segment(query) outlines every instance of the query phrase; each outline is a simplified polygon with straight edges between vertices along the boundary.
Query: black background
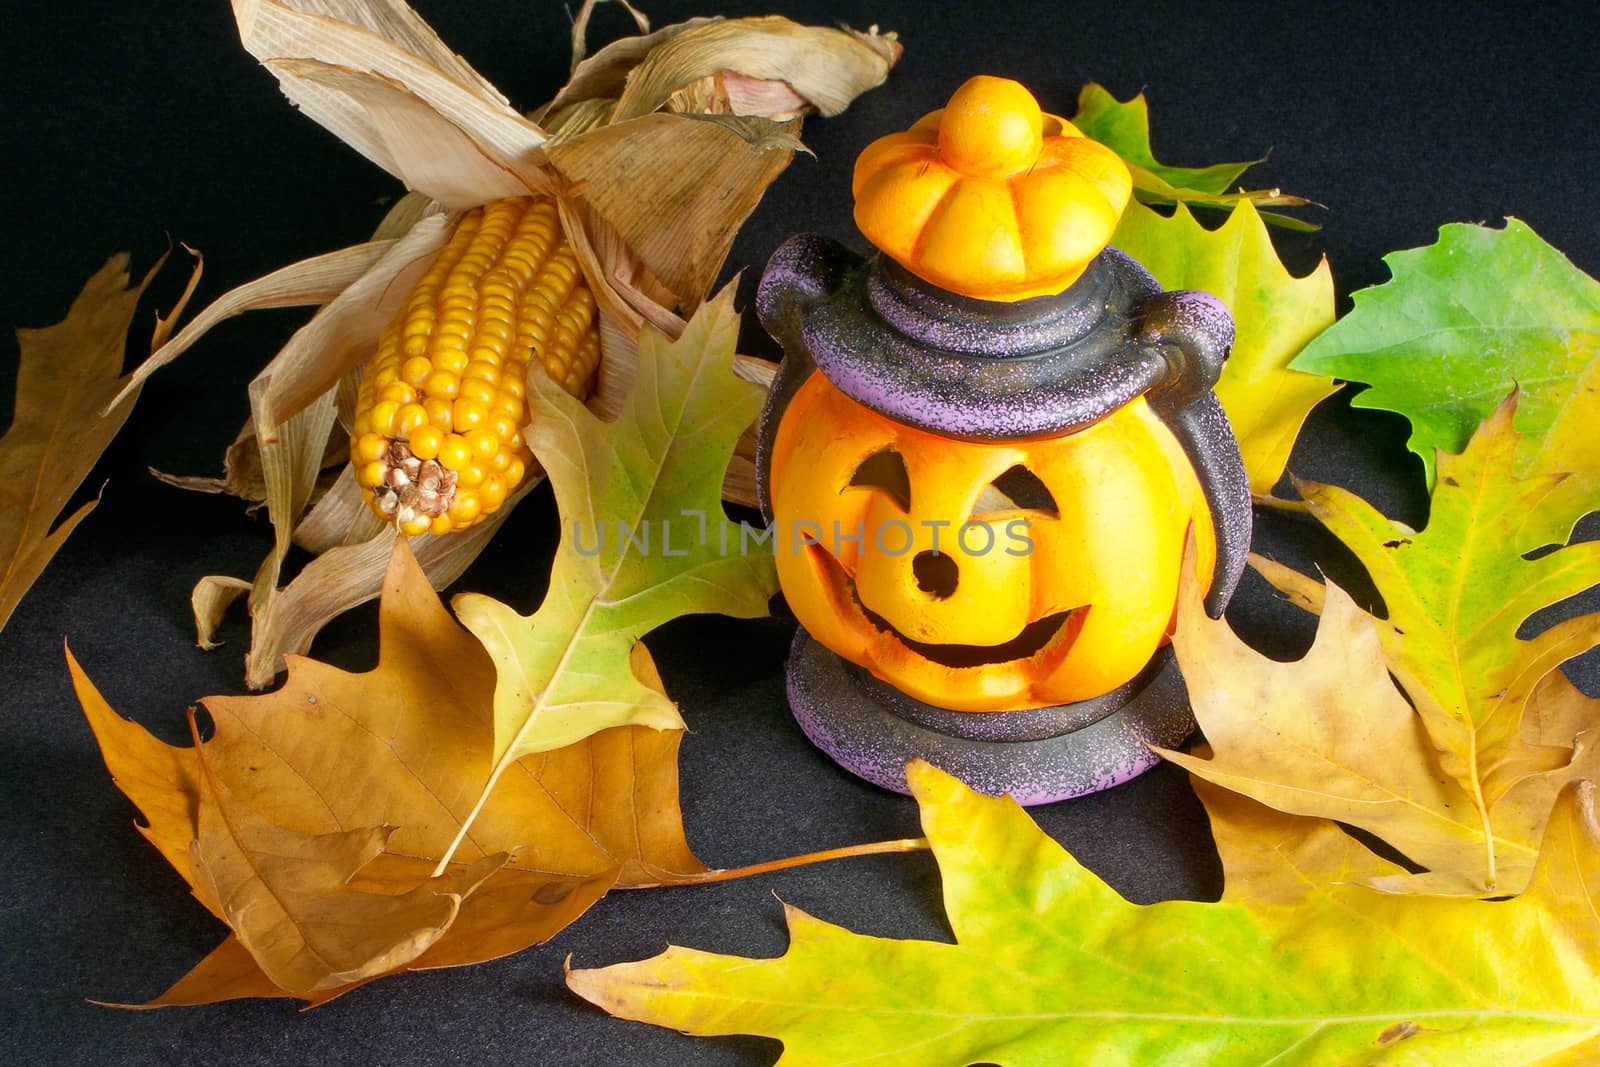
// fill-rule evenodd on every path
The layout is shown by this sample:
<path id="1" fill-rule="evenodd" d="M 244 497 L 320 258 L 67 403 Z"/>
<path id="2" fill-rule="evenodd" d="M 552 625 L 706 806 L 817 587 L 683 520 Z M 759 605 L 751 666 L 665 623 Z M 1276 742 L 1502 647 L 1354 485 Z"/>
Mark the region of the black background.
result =
<path id="1" fill-rule="evenodd" d="M 212 474 L 246 411 L 244 385 L 306 315 L 263 311 L 225 325 L 151 382 L 123 433 L 81 491 L 105 496 L 0 633 L 0 793 L 5 1049 L 15 1062 L 220 1063 L 769 1063 L 778 1045 L 752 1037 L 700 1041 L 608 1018 L 564 991 L 561 959 L 588 967 L 652 955 L 669 942 L 757 956 L 783 951 L 779 897 L 824 918 L 877 935 L 947 939 L 934 865 L 926 854 L 857 860 L 712 887 L 613 894 L 551 944 L 472 969 L 389 978 L 306 1015 L 284 1000 L 130 1015 L 85 1000 L 139 1001 L 159 994 L 224 935 L 132 826 L 133 808 L 111 784 L 72 696 L 60 652 L 64 635 L 113 705 L 179 742 L 185 707 L 204 694 L 241 692 L 245 622 L 231 616 L 216 653 L 194 648 L 187 594 L 202 573 L 251 574 L 270 543 L 269 528 L 228 499 L 187 494 L 155 483 L 145 468 Z M 1349 291 L 1384 280 L 1383 253 L 1431 242 L 1440 223 L 1520 217 L 1592 274 L 1600 267 L 1592 16 L 1554 6 L 1388 5 L 1354 12 L 1337 5 L 773 3 L 722 5 L 721 10 L 900 30 L 907 53 L 888 84 L 833 120 L 811 120 L 804 136 L 819 158 L 799 158 L 773 188 L 736 245 L 728 270 L 744 269 L 743 304 L 766 256 L 786 234 L 807 228 L 861 246 L 848 218 L 852 158 L 874 136 L 906 126 L 975 72 L 1021 78 L 1050 110 L 1071 115 L 1079 85 L 1097 79 L 1120 97 L 1149 90 L 1158 159 L 1187 165 L 1271 155 L 1249 178 L 1323 201 L 1322 233 L 1281 238 L 1283 257 L 1300 274 L 1328 255 L 1345 309 Z M 0 291 L 8 327 L 56 322 L 85 278 L 112 252 L 132 250 L 136 272 L 154 260 L 171 234 L 208 255 L 198 306 L 228 288 L 299 258 L 363 240 L 399 189 L 394 181 L 292 109 L 239 45 L 223 2 L 26 3 L 8 6 L 4 65 L 8 282 Z M 684 811 L 691 842 L 709 865 L 727 866 L 918 831 L 913 803 L 855 782 L 810 748 L 787 716 L 781 683 L 789 626 L 698 617 L 671 623 L 648 641 L 692 731 L 683 745 Z M 1130 899 L 1215 898 L 1221 875 L 1200 810 L 1181 774 L 1163 767 L 1117 790 L 1038 811 L 1044 827 Z M 545 101 L 566 77 L 568 13 L 558 4 L 527 0 L 417 1 L 419 11 L 520 107 Z M 1313 416 L 1290 464 L 1297 474 L 1350 486 L 1413 526 L 1427 519 L 1419 464 L 1404 451 L 1401 419 L 1348 409 L 1341 396 Z M 555 533 L 548 491 L 523 506 L 456 588 L 487 592 L 527 611 L 537 604 Z M 1257 549 L 1302 567 L 1318 564 L 1370 602 L 1370 589 L 1339 548 L 1299 519 L 1258 513 Z M 1312 625 L 1249 576 L 1229 615 L 1245 637 L 1283 659 L 1300 654 Z M 313 649 L 318 658 L 361 669 L 375 660 L 375 613 L 369 606 L 330 625 Z M 8 331 L 0 349 L 0 423 L 9 423 L 17 353 Z M 657 25 L 717 8 L 647 2 Z M 596 16 L 596 44 L 630 25 L 619 10 Z M 1593 693 L 1600 667 L 1592 654 L 1573 673 Z M 182 269 L 172 269 L 153 295 L 169 305 Z M 771 353 L 771 344 L 747 327 L 745 349 Z"/>

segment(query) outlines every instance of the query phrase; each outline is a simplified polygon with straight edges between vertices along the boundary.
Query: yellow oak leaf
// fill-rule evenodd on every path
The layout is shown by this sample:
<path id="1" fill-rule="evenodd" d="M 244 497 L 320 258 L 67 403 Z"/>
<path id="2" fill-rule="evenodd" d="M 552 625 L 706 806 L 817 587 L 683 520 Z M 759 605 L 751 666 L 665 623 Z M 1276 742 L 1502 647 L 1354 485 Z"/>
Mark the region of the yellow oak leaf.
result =
<path id="1" fill-rule="evenodd" d="M 1273 662 L 1241 641 L 1225 621 L 1206 617 L 1193 576 L 1185 576 L 1173 640 L 1195 713 L 1212 751 L 1208 757 L 1158 749 L 1163 756 L 1201 778 L 1290 814 L 1347 822 L 1377 835 L 1420 865 L 1455 878 L 1463 891 L 1489 891 L 1489 832 L 1508 891 L 1518 891 L 1533 867 L 1542 820 L 1513 829 L 1492 826 L 1475 806 L 1470 790 L 1444 771 L 1421 720 L 1394 685 L 1385 664 L 1376 624 L 1338 586 L 1327 585 L 1316 640 L 1304 659 L 1290 663 Z"/>
<path id="2" fill-rule="evenodd" d="M 1291 370 L 1287 366 L 1307 343 L 1334 322 L 1334 284 L 1325 259 L 1306 277 L 1292 277 L 1276 255 L 1269 233 L 1255 205 L 1246 199 L 1235 206 L 1222 226 L 1212 231 L 1202 226 L 1181 202 L 1168 218 L 1137 202 L 1129 203 L 1111 243 L 1145 266 L 1165 289 L 1202 289 L 1219 297 L 1234 315 L 1236 339 L 1215 390 L 1238 439 L 1253 493 L 1266 496 L 1283 473 L 1295 440 L 1310 409 L 1337 389 L 1330 377 Z"/>
<path id="3" fill-rule="evenodd" d="M 1574 332 L 1567 337 L 1567 349 L 1584 369 L 1569 380 L 1566 402 L 1552 415 L 1548 426 L 1542 433 L 1524 434 L 1519 451 L 1519 474 L 1556 474 L 1564 476 L 1544 507 L 1526 517 L 1521 543 L 1528 549 L 1566 542 L 1577 518 L 1600 507 L 1600 332 Z"/>
<path id="4" fill-rule="evenodd" d="M 1380 880 L 1407 875 L 1406 869 L 1377 855 L 1330 820 L 1286 813 L 1194 775 L 1190 782 L 1205 808 L 1225 875 L 1222 900 L 1294 905 L 1328 885 L 1372 885 Z M 1210 755 L 1205 745 L 1196 754 Z"/>
<path id="5" fill-rule="evenodd" d="M 790 947 L 779 959 L 745 959 L 674 946 L 651 960 L 567 972 L 568 987 L 613 1014 L 698 1035 L 757 1034 L 783 1041 L 785 1067 L 877 1062 L 916 1067 L 1082 1063 L 1105 1067 L 1154 1063 L 1294 1064 L 1303 1067 L 1355 1064 L 1447 1063 L 1460 1067 L 1593 1062 L 1600 1051 L 1600 831 L 1592 782 L 1566 790 L 1545 833 L 1537 869 L 1524 895 L 1502 902 L 1389 894 L 1309 879 L 1297 894 L 1277 883 L 1272 899 L 1236 892 L 1218 904 L 1174 900 L 1139 906 L 1126 901 L 1045 835 L 1013 801 L 977 795 L 940 771 L 914 761 L 906 772 L 943 877 L 944 903 L 956 944 L 862 936 L 788 908 Z"/>
<path id="6" fill-rule="evenodd" d="M 1515 473 L 1520 437 L 1512 426 L 1517 401 L 1514 393 L 1479 428 L 1459 457 L 1440 452 L 1428 526 L 1416 535 L 1404 532 L 1357 496 L 1336 487 L 1307 483 L 1298 486 L 1311 512 L 1359 556 L 1388 608 L 1379 630 L 1389 662 L 1445 756 L 1447 770 L 1460 779 L 1492 772 L 1494 755 L 1506 750 L 1517 735 L 1521 711 L 1534 687 L 1553 667 L 1600 642 L 1600 614 L 1564 621 L 1527 641 L 1516 637 L 1520 627 L 1533 613 L 1600 583 L 1600 543 L 1579 543 L 1529 561 L 1517 534 L 1525 517 L 1539 508 L 1562 479 L 1553 473 L 1519 477 Z"/>
<path id="7" fill-rule="evenodd" d="M 1518 632 L 1532 615 L 1600 582 L 1600 543 L 1577 543 L 1532 559 L 1524 558 L 1523 526 L 1562 483 L 1561 474 L 1517 474 L 1523 441 L 1514 428 L 1515 393 L 1482 424 L 1459 457 L 1440 452 L 1428 526 L 1419 532 L 1399 527 L 1352 493 L 1337 487 L 1297 482 L 1309 510 L 1355 552 L 1372 577 L 1386 607 L 1386 618 L 1372 621 L 1382 657 L 1363 656 L 1365 676 L 1392 672 L 1424 730 L 1442 771 L 1464 791 L 1480 827 L 1481 858 L 1446 866 L 1371 821 L 1293 806 L 1284 809 L 1339 818 L 1373 830 L 1432 872 L 1407 882 L 1416 891 L 1516 892 L 1525 879 L 1549 804 L 1566 781 L 1595 771 L 1594 738 L 1580 736 L 1600 719 L 1600 703 L 1589 700 L 1553 671 L 1564 661 L 1600 643 L 1600 614 L 1571 618 L 1524 640 Z M 1332 611 L 1332 588 L 1264 560 L 1256 565 L 1266 577 L 1309 611 Z M 1201 674 L 1207 647 L 1230 639 L 1201 627 L 1177 645 L 1180 658 Z M 1352 755 L 1351 766 L 1362 772 L 1391 771 L 1394 750 L 1374 748 L 1367 759 Z M 1255 744 L 1266 767 L 1278 762 L 1262 741 Z M 1347 718 L 1365 713 L 1347 700 L 1338 714 Z M 1295 775 L 1284 766 L 1268 776 L 1292 782 Z M 1346 601 L 1339 604 L 1342 616 L 1355 611 Z M 1529 723 L 1530 708 L 1542 721 Z"/>

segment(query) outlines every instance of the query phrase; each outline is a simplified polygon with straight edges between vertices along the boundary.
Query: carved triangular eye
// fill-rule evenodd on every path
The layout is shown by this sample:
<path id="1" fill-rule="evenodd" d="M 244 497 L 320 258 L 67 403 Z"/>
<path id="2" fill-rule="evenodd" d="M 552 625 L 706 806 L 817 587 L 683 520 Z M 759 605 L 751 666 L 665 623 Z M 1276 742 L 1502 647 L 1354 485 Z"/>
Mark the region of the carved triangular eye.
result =
<path id="1" fill-rule="evenodd" d="M 871 488 L 884 492 L 904 510 L 909 511 L 911 490 L 908 470 L 901 454 L 893 448 L 886 448 L 872 454 L 860 463 L 846 488 Z"/>
<path id="2" fill-rule="evenodd" d="M 1013 510 L 1031 510 L 1055 517 L 1059 516 L 1058 505 L 1048 488 L 1035 474 L 1022 465 L 1014 465 L 986 486 L 974 505 L 974 515 Z"/>

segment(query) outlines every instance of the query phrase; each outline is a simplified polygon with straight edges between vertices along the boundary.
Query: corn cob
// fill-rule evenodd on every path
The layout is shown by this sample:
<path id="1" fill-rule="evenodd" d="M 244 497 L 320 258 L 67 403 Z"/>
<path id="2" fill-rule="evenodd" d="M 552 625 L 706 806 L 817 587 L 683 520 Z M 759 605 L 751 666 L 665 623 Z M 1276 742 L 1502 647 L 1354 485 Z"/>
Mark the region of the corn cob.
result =
<path id="1" fill-rule="evenodd" d="M 524 479 L 534 459 L 521 434 L 528 418 L 524 384 L 531 358 L 572 395 L 584 400 L 592 387 L 601 352 L 595 302 L 560 227 L 553 200 L 516 198 L 492 202 L 463 216 L 449 241 L 381 335 L 376 352 L 363 370 L 352 431 L 351 456 L 365 499 L 378 515 L 410 535 L 446 533 L 468 528 L 498 510 Z"/>

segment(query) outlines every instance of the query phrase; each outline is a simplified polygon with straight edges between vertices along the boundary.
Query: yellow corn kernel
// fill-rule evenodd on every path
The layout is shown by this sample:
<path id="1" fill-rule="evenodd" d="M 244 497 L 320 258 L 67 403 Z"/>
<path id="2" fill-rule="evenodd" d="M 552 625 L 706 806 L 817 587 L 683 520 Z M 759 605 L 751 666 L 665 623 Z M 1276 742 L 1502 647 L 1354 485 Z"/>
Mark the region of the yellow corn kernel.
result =
<path id="1" fill-rule="evenodd" d="M 433 363 L 421 354 L 405 360 L 402 366 L 400 374 L 401 380 L 416 389 L 420 389 L 433 369 Z"/>
<path id="2" fill-rule="evenodd" d="M 409 439 L 412 433 L 428 424 L 428 417 L 426 411 L 419 403 L 406 403 L 396 413 L 394 424 L 396 437 L 400 439 Z"/>
<path id="3" fill-rule="evenodd" d="M 469 356 L 463 351 L 456 348 L 436 354 L 433 358 L 433 364 L 437 372 L 447 373 L 459 377 L 465 369 L 469 362 Z M 445 337 L 453 337 L 453 334 L 444 334 Z"/>
<path id="4" fill-rule="evenodd" d="M 427 379 L 424 386 L 424 391 L 428 396 L 448 399 L 452 399 L 459 393 L 459 378 L 457 374 L 447 370 L 435 370 Z"/>
<path id="5" fill-rule="evenodd" d="M 497 510 L 523 482 L 534 461 L 520 430 L 528 418 L 525 379 L 534 365 L 581 400 L 591 391 L 600 357 L 596 304 L 561 228 L 553 200 L 513 197 L 464 213 L 451 236 L 378 339 L 376 350 L 363 370 L 354 417 L 351 452 L 369 506 L 405 532 L 443 534 L 467 528 Z"/>
<path id="6" fill-rule="evenodd" d="M 369 413 L 371 430 L 389 438 L 395 438 L 394 420 L 400 405 L 392 401 L 384 400 L 374 405 Z"/>
<path id="7" fill-rule="evenodd" d="M 438 450 L 438 462 L 447 469 L 459 472 L 471 463 L 472 451 L 465 438 L 458 434 L 452 433 L 444 438 Z"/>
<path id="8" fill-rule="evenodd" d="M 422 426 L 411 431 L 408 442 L 412 454 L 424 461 L 436 459 L 445 436 L 443 431 L 431 424 Z"/>
<path id="9" fill-rule="evenodd" d="M 500 442 L 491 431 L 484 429 L 474 429 L 465 434 L 465 440 L 470 449 L 475 460 L 481 463 L 488 460 L 500 450 Z"/>
<path id="10" fill-rule="evenodd" d="M 506 487 L 501 475 L 492 474 L 485 477 L 479 488 L 479 495 L 483 508 L 489 512 L 496 510 L 504 500 L 506 493 Z"/>
<path id="11" fill-rule="evenodd" d="M 458 528 L 472 524 L 480 515 L 480 503 L 475 492 L 469 489 L 462 489 L 457 491 L 456 495 L 448 511 L 448 516 L 451 522 Z"/>
<path id="12" fill-rule="evenodd" d="M 489 409 L 484 400 L 464 395 L 453 401 L 453 425 L 457 433 L 473 431 L 483 427 L 490 417 Z"/>
<path id="13" fill-rule="evenodd" d="M 439 397 L 428 397 L 423 402 L 423 406 L 428 415 L 429 423 L 444 433 L 448 433 L 452 429 L 453 411 L 452 401 Z"/>
<path id="14" fill-rule="evenodd" d="M 403 406 L 414 402 L 416 398 L 416 391 L 403 382 L 397 380 L 383 387 L 379 395 L 379 399 L 385 401 L 392 401 L 398 405 Z"/>
<path id="15" fill-rule="evenodd" d="M 459 390 L 457 404 L 463 400 L 470 400 L 481 404 L 486 412 L 490 403 L 496 398 L 497 388 L 494 382 L 480 378 L 466 378 L 461 381 Z"/>
<path id="16" fill-rule="evenodd" d="M 389 443 L 384 436 L 376 433 L 366 432 L 355 438 L 351 450 L 353 460 L 358 463 L 369 463 L 380 460 L 387 454 Z"/>

